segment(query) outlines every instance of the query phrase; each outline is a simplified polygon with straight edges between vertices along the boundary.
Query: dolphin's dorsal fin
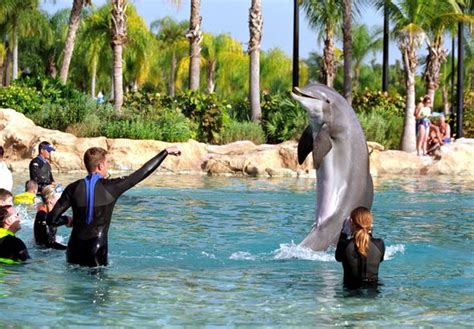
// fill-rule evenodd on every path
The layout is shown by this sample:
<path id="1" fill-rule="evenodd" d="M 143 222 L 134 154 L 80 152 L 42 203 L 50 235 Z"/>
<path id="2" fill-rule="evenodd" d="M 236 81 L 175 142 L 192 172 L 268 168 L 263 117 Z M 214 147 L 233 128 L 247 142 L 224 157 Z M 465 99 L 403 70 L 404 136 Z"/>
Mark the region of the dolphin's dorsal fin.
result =
<path id="1" fill-rule="evenodd" d="M 314 141 L 313 154 L 314 165 L 317 171 L 318 170 L 324 158 L 329 152 L 332 148 L 332 144 L 328 126 L 325 123 L 320 130 Z"/>
<path id="2" fill-rule="evenodd" d="M 312 130 L 311 126 L 308 126 L 304 131 L 300 139 L 299 140 L 297 151 L 298 151 L 298 161 L 300 165 L 304 162 L 309 153 L 313 152 L 313 137 Z"/>

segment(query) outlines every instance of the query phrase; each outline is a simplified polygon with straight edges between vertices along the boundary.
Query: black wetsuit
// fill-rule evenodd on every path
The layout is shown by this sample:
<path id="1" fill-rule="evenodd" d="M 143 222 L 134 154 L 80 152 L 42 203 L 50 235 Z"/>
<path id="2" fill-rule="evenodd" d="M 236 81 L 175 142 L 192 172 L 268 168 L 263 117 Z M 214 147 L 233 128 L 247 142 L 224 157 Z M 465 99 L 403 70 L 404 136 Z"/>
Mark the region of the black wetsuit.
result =
<path id="1" fill-rule="evenodd" d="M 51 248 L 59 250 L 64 250 L 68 247 L 55 241 L 56 239 L 57 228 L 51 225 L 47 225 L 47 222 L 46 222 L 48 214 L 45 210 L 40 208 L 36 215 L 34 223 L 34 236 L 35 242 L 39 247 L 44 248 Z M 56 223 L 63 225 L 68 223 L 68 216 L 60 216 Z"/>
<path id="2" fill-rule="evenodd" d="M 38 192 L 41 193 L 42 189 L 46 186 L 51 184 L 54 180 L 51 170 L 51 166 L 47 160 L 39 156 L 38 156 L 32 160 L 29 165 L 30 178 L 38 183 Z"/>
<path id="3" fill-rule="evenodd" d="M 384 241 L 381 239 L 370 238 L 367 254 L 367 257 L 364 257 L 359 254 L 354 239 L 347 239 L 347 234 L 341 233 L 338 244 L 337 245 L 335 257 L 337 261 L 342 262 L 344 273 L 344 286 L 351 288 L 357 288 L 377 284 L 378 280 L 378 274 L 379 264 L 383 261 L 385 249 Z"/>
<path id="4" fill-rule="evenodd" d="M 5 229 L 1 228 L 0 231 L 0 262 L 10 264 L 18 263 L 22 261 L 26 261 L 29 257 L 28 251 L 26 246 L 21 239 L 17 238 L 13 233 Z"/>
<path id="5" fill-rule="evenodd" d="M 106 179 L 102 178 L 98 180 L 95 186 L 95 190 L 93 212 L 93 219 L 90 224 L 86 224 L 87 214 L 86 184 L 84 179 L 79 180 L 67 186 L 62 195 L 53 209 L 48 216 L 48 224 L 56 225 L 60 223 L 60 215 L 70 207 L 72 207 L 73 213 L 73 226 L 67 249 L 67 261 L 70 263 L 93 267 L 102 265 L 103 266 L 107 265 L 108 261 L 108 232 L 114 206 L 118 198 L 126 191 L 147 177 L 155 170 L 156 170 L 168 154 L 166 150 L 164 150 L 150 160 L 142 167 L 128 176 L 114 179 Z"/>

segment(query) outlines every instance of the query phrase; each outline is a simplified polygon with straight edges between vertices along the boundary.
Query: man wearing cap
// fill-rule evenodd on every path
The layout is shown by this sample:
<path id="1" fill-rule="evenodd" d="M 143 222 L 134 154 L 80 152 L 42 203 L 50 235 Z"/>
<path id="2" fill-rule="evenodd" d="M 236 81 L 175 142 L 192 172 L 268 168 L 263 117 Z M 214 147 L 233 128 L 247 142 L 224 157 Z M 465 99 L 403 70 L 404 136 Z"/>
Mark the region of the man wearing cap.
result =
<path id="1" fill-rule="evenodd" d="M 43 141 L 38 145 L 39 152 L 38 156 L 31 161 L 29 165 L 30 178 L 38 183 L 38 191 L 40 194 L 44 186 L 54 184 L 54 179 L 51 171 L 51 167 L 48 161 L 51 159 L 51 152 L 56 150 L 49 142 Z"/>

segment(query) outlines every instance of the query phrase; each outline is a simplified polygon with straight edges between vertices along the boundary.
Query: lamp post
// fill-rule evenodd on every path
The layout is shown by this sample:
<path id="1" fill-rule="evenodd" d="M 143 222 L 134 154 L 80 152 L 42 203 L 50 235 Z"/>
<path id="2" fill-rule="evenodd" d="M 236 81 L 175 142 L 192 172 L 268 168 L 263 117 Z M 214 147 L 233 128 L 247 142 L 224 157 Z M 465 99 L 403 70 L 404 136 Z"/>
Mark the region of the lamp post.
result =
<path id="1" fill-rule="evenodd" d="M 458 56 L 457 79 L 457 100 L 456 123 L 456 138 L 459 138 L 463 137 L 462 127 L 463 125 L 463 93 L 464 71 L 464 63 L 463 59 L 464 55 L 463 54 L 464 42 L 463 33 L 464 25 L 461 20 L 458 24 Z M 464 9 L 461 5 L 461 11 L 464 11 Z"/>
<path id="2" fill-rule="evenodd" d="M 299 0 L 294 0 L 294 6 L 293 29 L 293 51 L 292 80 L 292 84 L 293 88 L 299 86 Z"/>

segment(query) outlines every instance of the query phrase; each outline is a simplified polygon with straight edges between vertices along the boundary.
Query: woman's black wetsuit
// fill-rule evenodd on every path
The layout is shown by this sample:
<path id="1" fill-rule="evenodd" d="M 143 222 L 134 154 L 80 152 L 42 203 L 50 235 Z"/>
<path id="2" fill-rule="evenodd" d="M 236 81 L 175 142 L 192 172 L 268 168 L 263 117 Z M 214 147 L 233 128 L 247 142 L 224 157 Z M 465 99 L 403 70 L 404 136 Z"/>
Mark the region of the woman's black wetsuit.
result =
<path id="1" fill-rule="evenodd" d="M 377 239 L 370 237 L 367 253 L 367 257 L 361 256 L 358 251 L 354 239 L 347 239 L 347 235 L 345 233 L 341 233 L 338 244 L 337 245 L 335 257 L 337 261 L 342 262 L 344 273 L 344 285 L 350 288 L 356 288 L 368 285 L 377 284 L 379 264 L 383 261 L 385 249 L 384 242 L 382 239 Z"/>
<path id="2" fill-rule="evenodd" d="M 94 202 L 93 207 L 93 221 L 89 224 L 86 223 L 87 209 L 86 184 L 84 179 L 79 180 L 67 186 L 57 203 L 48 216 L 48 224 L 56 225 L 60 223 L 60 215 L 70 207 L 72 207 L 73 213 L 73 226 L 67 249 L 67 261 L 70 263 L 93 267 L 98 266 L 105 266 L 108 262 L 108 232 L 114 206 L 118 198 L 126 191 L 147 177 L 155 170 L 156 170 L 168 154 L 165 149 L 139 169 L 128 176 L 114 179 L 106 179 L 102 178 L 98 180 L 95 186 Z"/>
<path id="3" fill-rule="evenodd" d="M 41 248 L 51 248 L 59 250 L 65 250 L 66 246 L 57 242 L 56 243 L 56 238 L 57 228 L 51 225 L 47 225 L 47 219 L 48 213 L 46 207 L 42 206 L 39 209 L 36 215 L 33 228 L 34 234 L 34 239 L 36 244 Z M 59 220 L 55 221 L 61 225 L 64 225 L 68 223 L 68 216 L 60 216 Z"/>

